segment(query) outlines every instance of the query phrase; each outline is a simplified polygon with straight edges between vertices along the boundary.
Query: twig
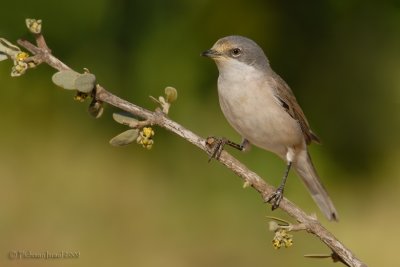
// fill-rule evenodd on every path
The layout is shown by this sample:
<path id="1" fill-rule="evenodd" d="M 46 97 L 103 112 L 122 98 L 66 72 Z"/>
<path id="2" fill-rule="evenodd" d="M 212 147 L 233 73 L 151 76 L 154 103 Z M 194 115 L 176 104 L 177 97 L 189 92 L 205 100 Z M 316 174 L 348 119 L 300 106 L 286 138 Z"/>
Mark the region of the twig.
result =
<path id="1" fill-rule="evenodd" d="M 103 86 L 97 85 L 95 96 L 96 100 L 104 102 L 148 121 L 155 125 L 159 126 L 177 135 L 211 155 L 210 148 L 206 145 L 206 140 L 167 117 L 164 113 L 157 111 L 153 112 L 122 99 L 106 90 Z M 345 264 L 352 267 L 367 267 L 367 265 L 356 258 L 354 254 L 339 241 L 336 237 L 323 227 L 317 219 L 309 215 L 287 199 L 285 197 L 281 202 L 279 207 L 298 222 L 302 228 L 316 236 L 331 249 L 333 253 Z M 223 151 L 217 160 L 232 171 L 243 180 L 246 185 L 250 185 L 261 195 L 262 199 L 266 202 L 274 191 L 273 187 L 265 182 L 263 179 L 225 151 Z M 19 44 L 31 52 L 39 63 L 45 63 L 57 70 L 70 70 L 72 69 L 51 54 L 51 50 L 47 46 L 42 34 L 36 35 L 37 46 L 25 40 L 18 40 Z"/>

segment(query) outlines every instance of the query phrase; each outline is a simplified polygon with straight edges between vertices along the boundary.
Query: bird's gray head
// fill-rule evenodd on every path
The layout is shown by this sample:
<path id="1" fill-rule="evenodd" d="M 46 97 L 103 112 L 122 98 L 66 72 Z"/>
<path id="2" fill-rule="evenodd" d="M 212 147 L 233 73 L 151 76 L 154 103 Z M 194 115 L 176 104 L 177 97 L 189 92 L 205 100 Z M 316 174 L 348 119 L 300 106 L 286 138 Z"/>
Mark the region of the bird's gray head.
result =
<path id="1" fill-rule="evenodd" d="M 259 70 L 264 70 L 269 68 L 269 62 L 266 56 L 261 48 L 252 40 L 248 38 L 241 36 L 228 36 L 218 40 L 211 49 L 205 51 L 200 55 L 208 57 L 214 60 L 220 70 L 225 65 L 233 64 L 235 62 L 240 62 L 253 67 Z"/>

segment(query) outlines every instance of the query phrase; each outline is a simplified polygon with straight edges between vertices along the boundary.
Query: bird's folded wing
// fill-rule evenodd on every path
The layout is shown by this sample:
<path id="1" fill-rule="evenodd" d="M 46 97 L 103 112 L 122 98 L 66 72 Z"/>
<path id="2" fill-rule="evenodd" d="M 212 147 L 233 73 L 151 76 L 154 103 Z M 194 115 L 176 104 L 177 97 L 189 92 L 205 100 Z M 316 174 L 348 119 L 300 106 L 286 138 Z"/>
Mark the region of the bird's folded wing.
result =
<path id="1" fill-rule="evenodd" d="M 313 133 L 305 116 L 294 95 L 291 89 L 286 83 L 279 75 L 272 71 L 272 75 L 271 76 L 273 80 L 272 83 L 273 87 L 275 90 L 275 96 L 281 105 L 290 116 L 298 122 L 303 133 L 306 143 L 309 144 L 313 141 L 320 144 L 320 139 Z"/>

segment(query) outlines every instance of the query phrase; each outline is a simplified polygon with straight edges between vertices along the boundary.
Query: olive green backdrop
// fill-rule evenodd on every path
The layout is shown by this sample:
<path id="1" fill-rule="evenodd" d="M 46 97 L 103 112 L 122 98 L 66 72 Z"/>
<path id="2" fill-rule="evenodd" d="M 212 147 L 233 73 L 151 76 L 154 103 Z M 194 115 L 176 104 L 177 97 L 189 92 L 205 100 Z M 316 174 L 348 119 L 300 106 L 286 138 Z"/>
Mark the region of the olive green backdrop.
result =
<path id="1" fill-rule="evenodd" d="M 255 40 L 265 50 L 273 67 L 293 89 L 314 130 L 323 140 L 323 146 L 312 145 L 310 149 L 315 164 L 338 209 L 341 221 L 331 224 L 324 219 L 295 174 L 290 175 L 286 195 L 309 213 L 315 212 L 328 228 L 370 266 L 398 266 L 397 253 L 400 217 L 399 143 L 400 123 L 400 1 L 282 1 L 240 0 L 106 1 L 37 1 L 4 1 L 1 5 L 0 36 L 12 41 L 22 37 L 31 38 L 23 24 L 26 17 L 43 19 L 43 32 L 54 54 L 76 70 L 86 67 L 96 74 L 99 82 L 112 92 L 132 102 L 150 109 L 156 108 L 148 96 L 162 94 L 165 86 L 176 86 L 179 96 L 170 113 L 170 117 L 201 136 L 218 135 L 239 141 L 240 137 L 230 127 L 219 110 L 216 89 L 217 69 L 212 61 L 198 56 L 219 38 L 231 34 L 245 35 Z M 10 78 L 11 61 L 0 62 L 0 266 L 231 266 L 337 266 L 329 261 L 304 259 L 302 254 L 330 252 L 316 237 L 296 232 L 293 247 L 276 251 L 272 246 L 266 215 L 288 218 L 280 211 L 272 212 L 252 189 L 243 189 L 240 179 L 216 162 L 207 163 L 207 155 L 183 140 L 156 127 L 155 144 L 150 152 L 135 144 L 121 148 L 110 147 L 107 140 L 125 129 L 112 121 L 111 116 L 115 109 L 107 105 L 102 119 L 92 119 L 86 112 L 87 105 L 73 101 L 73 93 L 57 88 L 51 81 L 52 69 L 43 65 L 19 78 Z M 272 184 L 277 185 L 284 169 L 284 162 L 267 152 L 254 148 L 249 153 L 231 152 Z M 59 260 L 9 259 L 9 252 L 26 250 L 32 252 L 80 252 L 80 258 Z"/>

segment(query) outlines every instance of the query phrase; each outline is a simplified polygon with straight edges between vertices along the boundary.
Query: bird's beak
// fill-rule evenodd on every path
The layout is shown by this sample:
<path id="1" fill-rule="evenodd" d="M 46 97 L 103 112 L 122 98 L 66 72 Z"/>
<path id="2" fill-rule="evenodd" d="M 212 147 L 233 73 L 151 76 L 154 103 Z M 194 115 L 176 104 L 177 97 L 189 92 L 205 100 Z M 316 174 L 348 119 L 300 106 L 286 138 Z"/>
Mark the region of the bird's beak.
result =
<path id="1" fill-rule="evenodd" d="M 221 53 L 215 50 L 211 49 L 207 50 L 201 53 L 201 56 L 209 57 L 210 58 L 214 58 L 222 55 L 221 54 Z"/>

